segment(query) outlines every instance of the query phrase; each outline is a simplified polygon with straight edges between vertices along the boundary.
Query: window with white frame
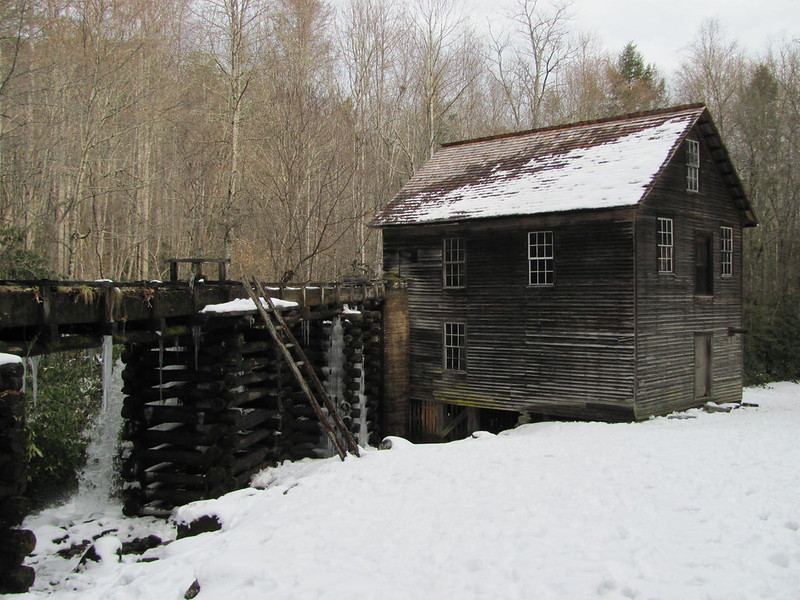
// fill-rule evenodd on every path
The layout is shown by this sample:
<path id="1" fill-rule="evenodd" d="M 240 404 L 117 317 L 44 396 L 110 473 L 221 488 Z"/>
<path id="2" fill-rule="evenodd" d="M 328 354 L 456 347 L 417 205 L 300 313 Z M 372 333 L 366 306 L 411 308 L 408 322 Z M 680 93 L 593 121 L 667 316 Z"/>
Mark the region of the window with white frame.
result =
<path id="1" fill-rule="evenodd" d="M 528 232 L 528 241 L 529 279 L 529 285 L 552 285 L 554 282 L 554 258 L 553 235 L 553 231 Z"/>
<path id="2" fill-rule="evenodd" d="M 699 154 L 699 142 L 692 140 L 686 140 L 686 186 L 688 191 L 695 192 L 699 191 L 699 169 L 700 165 Z"/>
<path id="3" fill-rule="evenodd" d="M 464 238 L 445 238 L 443 241 L 443 284 L 445 288 L 461 288 L 466 286 L 466 246 Z"/>
<path id="4" fill-rule="evenodd" d="M 721 227 L 721 234 L 720 238 L 721 242 L 721 275 L 724 277 L 729 277 L 733 276 L 733 229 L 730 227 Z"/>
<path id="5" fill-rule="evenodd" d="M 445 322 L 443 328 L 444 346 L 444 368 L 447 370 L 460 371 L 466 371 L 466 324 L 457 322 Z"/>
<path id="6" fill-rule="evenodd" d="M 672 273 L 674 269 L 674 244 L 673 219 L 669 218 L 657 218 L 657 249 L 658 273 Z"/>

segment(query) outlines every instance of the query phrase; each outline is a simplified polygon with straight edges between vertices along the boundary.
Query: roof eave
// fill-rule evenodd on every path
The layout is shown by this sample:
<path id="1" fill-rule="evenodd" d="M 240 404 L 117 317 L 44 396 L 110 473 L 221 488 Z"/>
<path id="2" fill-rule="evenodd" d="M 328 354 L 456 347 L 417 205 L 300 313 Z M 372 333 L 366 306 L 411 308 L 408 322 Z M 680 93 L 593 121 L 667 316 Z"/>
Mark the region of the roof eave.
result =
<path id="1" fill-rule="evenodd" d="M 699 118 L 697 123 L 698 129 L 705 139 L 706 145 L 709 149 L 712 159 L 716 163 L 725 183 L 730 191 L 732 196 L 743 216 L 743 227 L 754 227 L 758 225 L 758 217 L 745 191 L 728 151 L 723 142 L 716 126 L 707 108 Z"/>
<path id="2" fill-rule="evenodd" d="M 443 226 L 463 225 L 524 219 L 549 218 L 556 216 L 571 216 L 594 215 L 604 212 L 636 211 L 641 203 L 593 208 L 586 208 L 558 211 L 551 211 L 535 213 L 473 217 L 468 217 L 457 219 L 448 219 L 429 221 L 384 222 L 380 224 L 376 224 L 377 219 L 370 223 L 370 227 L 385 229 L 393 229 L 406 227 L 410 228 L 414 227 Z"/>

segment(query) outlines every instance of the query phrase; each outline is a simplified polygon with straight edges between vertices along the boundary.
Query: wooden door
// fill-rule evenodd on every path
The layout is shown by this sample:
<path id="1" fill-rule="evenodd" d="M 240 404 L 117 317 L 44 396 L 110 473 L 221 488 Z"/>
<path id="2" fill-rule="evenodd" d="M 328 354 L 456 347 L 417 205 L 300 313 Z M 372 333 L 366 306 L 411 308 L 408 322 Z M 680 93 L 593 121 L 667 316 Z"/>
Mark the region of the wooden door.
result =
<path id="1" fill-rule="evenodd" d="M 694 374 L 695 388 L 695 399 L 709 398 L 711 395 L 713 366 L 712 359 L 712 336 L 708 333 L 695 333 L 695 370 Z"/>

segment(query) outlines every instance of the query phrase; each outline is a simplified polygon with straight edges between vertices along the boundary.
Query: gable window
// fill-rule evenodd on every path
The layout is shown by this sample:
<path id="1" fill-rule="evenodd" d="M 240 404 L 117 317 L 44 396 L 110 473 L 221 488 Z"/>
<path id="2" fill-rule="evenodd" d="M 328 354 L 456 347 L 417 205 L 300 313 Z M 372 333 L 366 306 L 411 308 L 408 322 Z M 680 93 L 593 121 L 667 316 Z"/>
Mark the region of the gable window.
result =
<path id="1" fill-rule="evenodd" d="M 733 276 L 733 229 L 730 227 L 721 227 L 721 247 L 721 275 L 724 277 L 729 277 Z"/>
<path id="2" fill-rule="evenodd" d="M 443 241 L 443 284 L 445 288 L 463 288 L 466 284 L 466 246 L 464 238 L 445 238 Z"/>
<path id="3" fill-rule="evenodd" d="M 657 218 L 657 247 L 658 273 L 672 273 L 674 269 L 674 247 L 673 220 L 670 218 Z"/>
<path id="4" fill-rule="evenodd" d="M 686 140 L 686 185 L 687 191 L 696 192 L 699 190 L 699 169 L 700 165 L 699 156 L 699 142 L 692 140 Z"/>
<path id="5" fill-rule="evenodd" d="M 554 282 L 554 264 L 553 231 L 528 232 L 528 241 L 529 279 L 529 285 L 552 285 Z"/>
<path id="6" fill-rule="evenodd" d="M 713 295 L 713 263 L 712 236 L 708 233 L 698 233 L 695 239 L 695 295 L 708 296 Z"/>
<path id="7" fill-rule="evenodd" d="M 444 351 L 444 368 L 447 370 L 462 371 L 466 371 L 466 326 L 464 323 L 452 322 L 445 322 L 443 329 L 444 343 L 443 347 Z"/>

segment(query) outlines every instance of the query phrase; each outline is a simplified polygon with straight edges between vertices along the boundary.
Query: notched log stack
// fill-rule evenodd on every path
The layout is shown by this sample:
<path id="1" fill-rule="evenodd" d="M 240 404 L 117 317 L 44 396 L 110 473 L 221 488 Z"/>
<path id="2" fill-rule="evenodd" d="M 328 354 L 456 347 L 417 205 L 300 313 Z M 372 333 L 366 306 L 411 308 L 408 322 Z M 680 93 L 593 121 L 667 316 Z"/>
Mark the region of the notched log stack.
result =
<path id="1" fill-rule="evenodd" d="M 125 399 L 123 410 L 124 419 L 123 477 L 125 481 L 125 514 L 162 514 L 179 504 L 215 497 L 247 485 L 252 475 L 278 458 L 277 433 L 280 429 L 280 399 L 282 374 L 273 343 L 264 330 L 253 327 L 249 317 L 209 319 L 201 334 L 198 328 L 186 335 L 166 337 L 148 344 L 129 344 L 122 359 L 127 363 L 123 375 Z"/>
<path id="2" fill-rule="evenodd" d="M 22 363 L 0 364 L 0 541 L 0 594 L 27 592 L 35 578 L 34 568 L 22 565 L 24 558 L 35 548 L 36 538 L 31 531 L 17 529 L 30 509 L 30 501 L 22 496 L 26 486 L 26 454 L 27 444 L 24 430 L 25 418 L 25 397 L 19 390 L 22 386 L 23 368 Z"/>
<path id="3" fill-rule="evenodd" d="M 344 389 L 344 419 L 356 436 L 360 444 L 377 446 L 381 440 L 378 413 L 380 398 L 382 394 L 382 358 L 383 354 L 382 313 L 372 306 L 360 311 L 352 311 L 342 316 L 342 324 L 344 332 L 344 350 L 345 358 L 343 379 Z"/>
<path id="4" fill-rule="evenodd" d="M 281 364 L 282 377 L 281 381 L 282 399 L 281 430 L 280 434 L 282 454 L 281 459 L 299 460 L 303 458 L 317 458 L 331 455 L 327 450 L 326 437 L 314 410 L 285 362 Z M 302 347 L 308 359 L 317 371 L 317 376 L 322 377 L 322 369 L 318 366 L 324 363 L 323 352 L 325 341 L 325 332 L 320 326 L 321 320 L 308 320 L 292 326 L 292 333 Z M 327 414 L 326 409 L 322 407 L 323 413 Z"/>
<path id="5" fill-rule="evenodd" d="M 267 330 L 252 315 L 238 316 L 221 315 L 208 318 L 201 327 L 180 335 L 153 336 L 151 341 L 126 345 L 124 353 L 124 439 L 122 472 L 125 484 L 125 513 L 163 515 L 182 503 L 215 497 L 247 485 L 253 473 L 283 459 L 330 456 L 334 453 L 311 406 Z M 336 369 L 339 393 L 335 399 L 336 407 L 361 445 L 379 443 L 378 408 L 381 392 L 382 331 L 380 311 L 374 308 L 341 318 L 344 326 L 343 368 Z M 300 320 L 297 315 L 287 321 L 320 379 L 330 379 L 331 322 L 319 317 Z"/>

